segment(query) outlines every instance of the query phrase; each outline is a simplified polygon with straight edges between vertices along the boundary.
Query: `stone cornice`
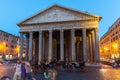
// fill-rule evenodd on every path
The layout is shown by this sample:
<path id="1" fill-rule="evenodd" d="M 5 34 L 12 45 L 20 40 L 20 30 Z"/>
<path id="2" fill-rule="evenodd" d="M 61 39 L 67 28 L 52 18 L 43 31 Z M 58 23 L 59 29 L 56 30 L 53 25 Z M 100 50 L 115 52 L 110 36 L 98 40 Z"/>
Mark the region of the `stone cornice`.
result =
<path id="1" fill-rule="evenodd" d="M 86 22 L 82 23 L 78 22 L 73 22 L 69 23 L 60 23 L 48 24 L 36 25 L 32 25 L 21 27 L 20 32 L 24 32 L 35 31 L 41 31 L 54 30 L 59 30 L 64 29 L 62 30 L 75 29 L 86 28 L 90 28 L 88 29 L 93 28 L 94 28 L 98 27 L 98 23 L 96 22 Z"/>
<path id="2" fill-rule="evenodd" d="M 27 24 L 23 24 L 19 25 L 20 27 L 29 26 L 44 25 L 45 25 L 48 24 L 46 25 L 53 24 L 57 24 L 55 23 L 60 24 L 69 23 L 73 22 L 71 23 L 75 22 L 74 23 L 76 22 L 81 23 L 85 22 L 84 23 L 88 22 L 86 23 L 93 22 L 97 22 L 98 24 L 98 19 L 96 18 L 92 19 L 89 19 L 85 20 L 87 19 L 80 20 L 76 20 L 64 21 L 51 22 L 47 22 L 43 23 L 45 22 L 41 23 L 35 23 Z"/>

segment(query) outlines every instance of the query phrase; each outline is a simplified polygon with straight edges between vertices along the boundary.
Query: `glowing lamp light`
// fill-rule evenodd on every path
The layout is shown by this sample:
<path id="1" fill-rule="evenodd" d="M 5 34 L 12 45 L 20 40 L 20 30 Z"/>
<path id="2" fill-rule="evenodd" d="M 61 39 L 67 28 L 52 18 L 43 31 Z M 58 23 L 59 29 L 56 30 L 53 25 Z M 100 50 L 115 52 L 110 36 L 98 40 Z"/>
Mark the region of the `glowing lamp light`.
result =
<path id="1" fill-rule="evenodd" d="M 108 51 L 108 48 L 106 47 L 103 49 L 106 51 Z"/>
<path id="2" fill-rule="evenodd" d="M 3 42 L 4 47 L 6 44 L 6 42 Z"/>
<path id="3" fill-rule="evenodd" d="M 111 46 L 114 48 L 118 48 L 118 44 L 116 43 L 115 43 Z"/>

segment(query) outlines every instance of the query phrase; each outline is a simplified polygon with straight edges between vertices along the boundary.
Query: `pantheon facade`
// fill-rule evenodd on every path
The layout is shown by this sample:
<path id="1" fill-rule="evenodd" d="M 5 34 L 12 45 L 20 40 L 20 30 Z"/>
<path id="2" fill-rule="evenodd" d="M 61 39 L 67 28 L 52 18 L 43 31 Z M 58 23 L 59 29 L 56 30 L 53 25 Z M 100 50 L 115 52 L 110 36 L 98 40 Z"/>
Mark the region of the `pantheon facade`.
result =
<path id="1" fill-rule="evenodd" d="M 41 61 L 45 60 L 49 62 L 51 62 L 55 57 L 57 60 L 64 61 L 79 61 L 84 60 L 85 62 L 92 63 L 98 63 L 100 62 L 99 49 L 99 44 L 98 27 L 99 21 L 100 21 L 102 17 L 95 15 L 87 13 L 89 12 L 84 12 L 61 6 L 57 5 L 54 5 L 30 17 L 19 23 L 18 24 L 19 28 L 20 26 L 20 39 L 21 43 L 20 54 L 20 58 L 22 61 L 23 49 L 23 40 L 25 37 L 27 45 L 26 46 L 26 52 L 25 57 L 30 61 L 32 60 L 40 64 Z"/>

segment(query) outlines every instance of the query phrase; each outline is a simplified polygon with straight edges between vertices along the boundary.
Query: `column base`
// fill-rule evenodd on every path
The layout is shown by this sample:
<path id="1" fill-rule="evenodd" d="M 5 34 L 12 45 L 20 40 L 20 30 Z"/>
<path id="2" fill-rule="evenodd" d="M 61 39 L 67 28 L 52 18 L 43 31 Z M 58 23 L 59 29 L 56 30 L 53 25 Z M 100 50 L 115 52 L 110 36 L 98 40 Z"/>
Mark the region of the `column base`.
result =
<path id="1" fill-rule="evenodd" d="M 85 63 L 86 66 L 91 67 L 101 67 L 103 65 L 100 63 Z"/>

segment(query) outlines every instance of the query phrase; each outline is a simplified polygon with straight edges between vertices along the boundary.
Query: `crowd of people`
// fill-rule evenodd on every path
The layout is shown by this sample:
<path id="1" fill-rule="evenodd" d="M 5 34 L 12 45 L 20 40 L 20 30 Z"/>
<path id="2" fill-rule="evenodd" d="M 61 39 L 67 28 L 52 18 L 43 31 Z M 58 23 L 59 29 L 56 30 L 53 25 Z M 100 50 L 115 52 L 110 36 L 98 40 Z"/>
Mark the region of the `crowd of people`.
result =
<path id="1" fill-rule="evenodd" d="M 24 61 L 24 59 L 21 63 L 18 59 L 17 61 L 17 64 L 14 65 L 14 73 L 13 80 L 27 80 L 32 79 L 32 69 L 30 63 L 28 61 Z"/>
<path id="2" fill-rule="evenodd" d="M 31 65 L 30 64 L 28 61 L 22 60 L 24 61 L 17 60 L 17 62 L 14 67 L 14 73 L 13 80 L 38 80 L 33 76 L 36 74 L 43 74 L 43 77 L 41 76 L 38 77 L 42 77 L 42 80 L 56 80 L 57 75 L 57 71 L 53 66 L 53 62 L 49 63 L 50 64 L 44 63 L 41 62 L 41 65 L 33 65 L 35 66 Z"/>
<path id="3" fill-rule="evenodd" d="M 55 59 L 54 59 L 49 63 L 45 61 L 41 62 L 41 63 L 40 65 L 36 64 L 34 65 L 28 62 L 29 61 L 22 60 L 24 61 L 17 60 L 17 62 L 14 66 L 14 75 L 12 80 L 38 80 L 40 79 L 35 79 L 37 78 L 33 75 L 39 74 L 39 77 L 43 80 L 56 80 L 58 73 L 59 70 L 63 70 L 70 71 L 77 69 L 77 71 L 82 70 L 84 70 L 85 63 L 84 61 L 78 62 L 62 61 L 58 61 Z"/>

